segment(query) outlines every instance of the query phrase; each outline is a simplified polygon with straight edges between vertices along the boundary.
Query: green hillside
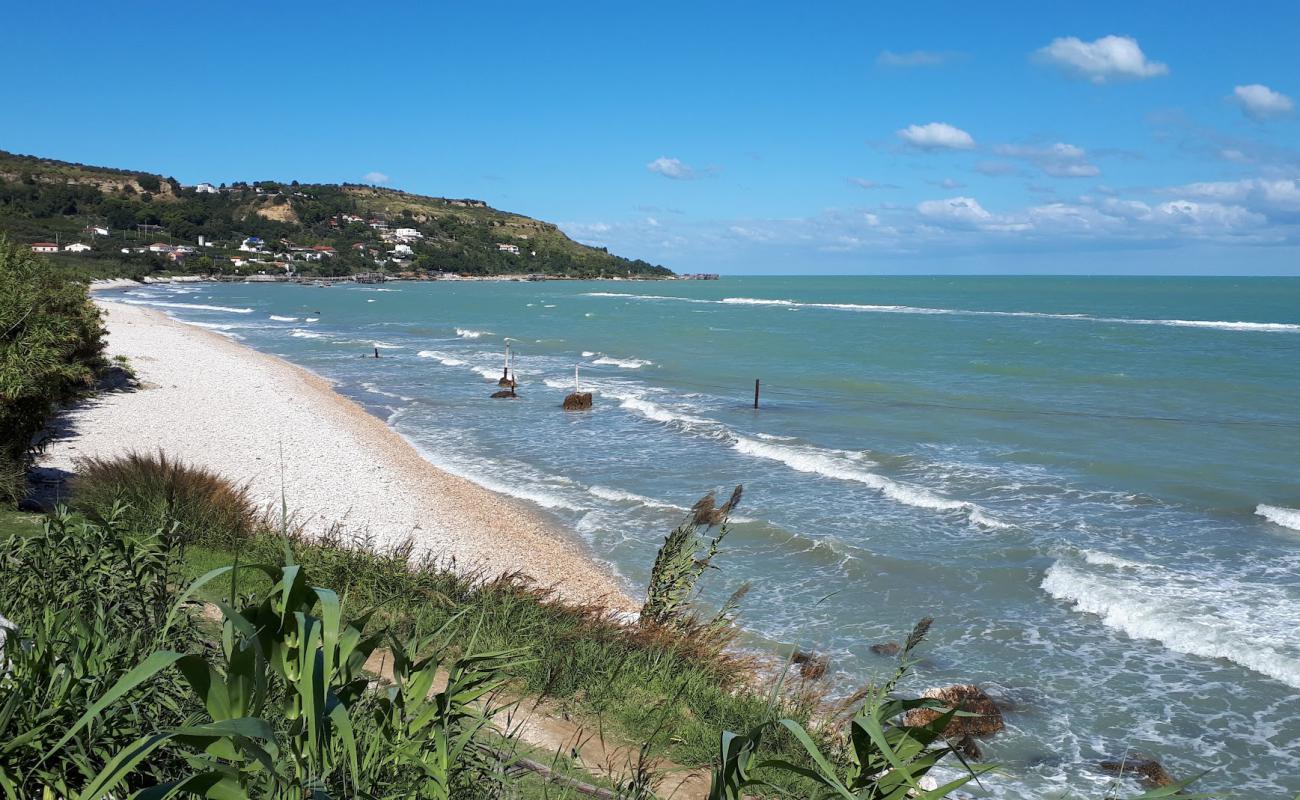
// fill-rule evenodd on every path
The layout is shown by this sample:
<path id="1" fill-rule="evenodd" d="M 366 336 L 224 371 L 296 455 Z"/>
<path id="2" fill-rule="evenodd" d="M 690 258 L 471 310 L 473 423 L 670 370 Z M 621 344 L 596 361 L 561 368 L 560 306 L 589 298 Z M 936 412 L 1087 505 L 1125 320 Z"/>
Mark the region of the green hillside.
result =
<path id="1" fill-rule="evenodd" d="M 393 274 L 457 273 L 467 275 L 536 274 L 575 277 L 671 277 L 668 269 L 575 242 L 551 223 L 491 208 L 481 201 L 423 196 L 374 186 L 266 181 L 209 187 L 182 187 L 175 179 L 155 174 L 69 163 L 0 151 L 0 232 L 21 243 L 51 242 L 61 247 L 50 259 L 89 275 L 142 275 L 158 272 L 284 273 L 330 276 L 380 270 Z M 254 253 L 239 248 L 250 236 L 263 241 Z M 67 245 L 86 244 L 90 250 L 67 251 Z M 147 249 L 155 243 L 176 249 Z"/>

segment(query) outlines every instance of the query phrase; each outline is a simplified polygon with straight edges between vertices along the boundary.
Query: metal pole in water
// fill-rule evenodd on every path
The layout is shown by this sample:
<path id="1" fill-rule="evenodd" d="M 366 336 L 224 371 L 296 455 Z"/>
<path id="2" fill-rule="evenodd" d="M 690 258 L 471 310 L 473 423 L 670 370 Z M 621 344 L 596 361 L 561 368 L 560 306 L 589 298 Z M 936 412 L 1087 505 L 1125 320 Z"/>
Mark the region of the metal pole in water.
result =
<path id="1" fill-rule="evenodd" d="M 755 379 L 754 393 L 754 397 L 753 408 L 758 410 L 759 405 L 760 379 Z"/>

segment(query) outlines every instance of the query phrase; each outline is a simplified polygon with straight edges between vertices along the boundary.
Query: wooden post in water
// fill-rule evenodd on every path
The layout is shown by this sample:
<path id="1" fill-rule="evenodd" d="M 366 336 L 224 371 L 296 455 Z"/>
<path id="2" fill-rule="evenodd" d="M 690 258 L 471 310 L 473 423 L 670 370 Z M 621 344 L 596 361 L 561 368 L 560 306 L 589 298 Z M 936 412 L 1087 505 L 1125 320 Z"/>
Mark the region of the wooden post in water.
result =
<path id="1" fill-rule="evenodd" d="M 760 379 L 755 379 L 754 393 L 754 397 L 753 408 L 758 410 L 759 405 Z"/>

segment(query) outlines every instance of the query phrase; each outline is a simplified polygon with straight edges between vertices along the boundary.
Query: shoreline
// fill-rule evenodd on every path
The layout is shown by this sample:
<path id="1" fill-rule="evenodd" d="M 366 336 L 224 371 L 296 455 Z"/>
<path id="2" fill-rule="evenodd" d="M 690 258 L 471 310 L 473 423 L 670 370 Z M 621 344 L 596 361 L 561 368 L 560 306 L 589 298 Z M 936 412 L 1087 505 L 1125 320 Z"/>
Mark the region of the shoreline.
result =
<path id="1" fill-rule="evenodd" d="M 109 355 L 126 355 L 141 384 L 137 390 L 102 393 L 59 415 L 59 432 L 40 459 L 40 466 L 71 471 L 78 456 L 116 456 L 131 450 L 157 450 L 248 485 L 256 504 L 278 510 L 282 491 L 292 520 L 313 537 L 341 524 L 345 534 L 364 536 L 381 548 L 411 537 L 417 555 L 428 553 L 454 561 L 458 568 L 491 576 L 519 572 L 567 600 L 631 612 L 638 607 L 613 574 L 597 562 L 562 524 L 522 501 L 493 491 L 434 466 L 388 424 L 337 392 L 328 380 L 303 368 L 220 335 L 175 320 L 158 311 L 95 298 L 104 314 Z"/>

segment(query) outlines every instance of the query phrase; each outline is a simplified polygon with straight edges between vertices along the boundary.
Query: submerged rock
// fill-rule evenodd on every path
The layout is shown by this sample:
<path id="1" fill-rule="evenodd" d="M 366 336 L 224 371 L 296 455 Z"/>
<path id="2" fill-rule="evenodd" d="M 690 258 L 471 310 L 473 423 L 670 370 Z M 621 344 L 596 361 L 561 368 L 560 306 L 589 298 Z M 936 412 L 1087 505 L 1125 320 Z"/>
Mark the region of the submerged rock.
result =
<path id="1" fill-rule="evenodd" d="M 802 678 L 813 680 L 823 677 L 829 669 L 829 659 L 825 656 L 796 650 L 791 659 L 793 663 L 799 666 L 799 673 Z"/>
<path id="2" fill-rule="evenodd" d="M 887 642 L 874 644 L 870 646 L 870 651 L 877 655 L 888 657 L 893 657 L 898 655 L 901 650 L 900 645 L 896 642 Z"/>
<path id="3" fill-rule="evenodd" d="M 1109 760 L 1100 762 L 1099 766 L 1103 771 L 1122 776 L 1126 775 L 1138 777 L 1143 784 L 1150 788 L 1162 788 L 1175 785 L 1176 781 L 1170 773 L 1156 759 L 1138 758 L 1129 758 L 1121 760 Z"/>
<path id="4" fill-rule="evenodd" d="M 512 398 L 517 398 L 518 396 L 512 387 L 511 389 L 504 389 L 496 392 L 489 396 L 493 399 Z"/>
<path id="5" fill-rule="evenodd" d="M 564 410 L 587 410 L 593 407 L 592 393 L 588 392 L 574 392 L 565 397 L 562 406 Z"/>
<path id="6" fill-rule="evenodd" d="M 959 684 L 947 687 L 926 689 L 920 696 L 938 700 L 949 707 L 978 716 L 957 716 L 952 719 L 944 734 L 951 738 L 988 736 L 1001 730 L 1005 727 L 1001 710 L 988 695 L 973 684 Z M 925 725 L 942 715 L 938 710 L 921 708 L 908 711 L 904 718 L 904 723 L 910 726 Z"/>

